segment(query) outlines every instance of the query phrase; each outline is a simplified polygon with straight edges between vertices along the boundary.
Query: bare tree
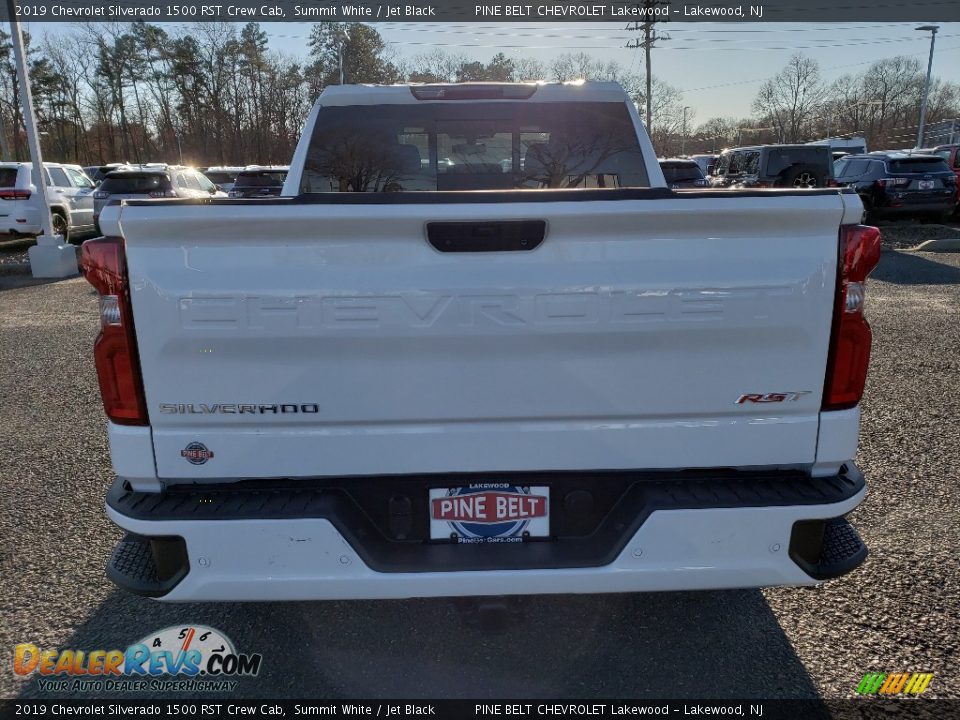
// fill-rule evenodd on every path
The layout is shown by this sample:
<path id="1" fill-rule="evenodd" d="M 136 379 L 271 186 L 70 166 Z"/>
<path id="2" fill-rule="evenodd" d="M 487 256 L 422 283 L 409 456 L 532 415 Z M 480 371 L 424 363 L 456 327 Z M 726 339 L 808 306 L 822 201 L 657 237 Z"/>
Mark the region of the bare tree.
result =
<path id="1" fill-rule="evenodd" d="M 806 129 L 816 117 L 827 95 L 827 91 L 821 79 L 818 62 L 801 54 L 794 54 L 780 73 L 763 83 L 753 103 L 754 112 L 762 118 L 768 119 L 778 128 L 781 142 L 796 142 L 802 140 Z"/>
<path id="2" fill-rule="evenodd" d="M 464 55 L 456 55 L 448 53 L 439 48 L 436 48 L 430 52 L 416 55 L 409 64 L 409 68 L 406 76 L 412 82 L 451 82 L 455 80 L 459 67 L 468 61 Z"/>
<path id="3" fill-rule="evenodd" d="M 732 144 L 736 136 L 736 120 L 732 118 L 714 117 L 694 129 L 691 134 L 692 140 L 689 146 L 692 150 L 702 152 L 716 152 Z"/>
<path id="4" fill-rule="evenodd" d="M 514 70 L 512 79 L 519 82 L 543 80 L 546 76 L 546 68 L 543 62 L 537 59 L 524 56 L 514 59 L 513 66 Z"/>

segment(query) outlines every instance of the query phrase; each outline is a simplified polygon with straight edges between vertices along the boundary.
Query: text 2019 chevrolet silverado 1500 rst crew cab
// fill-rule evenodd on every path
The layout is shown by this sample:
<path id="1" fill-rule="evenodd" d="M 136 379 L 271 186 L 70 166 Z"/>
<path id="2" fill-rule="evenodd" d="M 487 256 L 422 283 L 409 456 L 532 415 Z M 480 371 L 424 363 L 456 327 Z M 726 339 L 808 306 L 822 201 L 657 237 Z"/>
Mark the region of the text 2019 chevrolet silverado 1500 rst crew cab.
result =
<path id="1" fill-rule="evenodd" d="M 879 232 L 859 224 L 864 210 L 856 193 L 839 189 L 675 193 L 668 189 L 634 107 L 616 84 L 586 84 L 330 87 L 320 95 L 295 154 L 282 197 L 263 200 L 128 200 L 103 212 L 104 237 L 83 245 L 83 271 L 100 293 L 102 330 L 94 348 L 117 480 L 107 495 L 107 514 L 129 533 L 112 555 L 108 574 L 123 587 L 170 601 L 358 598 L 670 590 L 814 583 L 850 571 L 867 551 L 845 516 L 865 498 L 864 478 L 853 463 L 871 336 L 863 311 L 865 280 L 879 258 Z"/>

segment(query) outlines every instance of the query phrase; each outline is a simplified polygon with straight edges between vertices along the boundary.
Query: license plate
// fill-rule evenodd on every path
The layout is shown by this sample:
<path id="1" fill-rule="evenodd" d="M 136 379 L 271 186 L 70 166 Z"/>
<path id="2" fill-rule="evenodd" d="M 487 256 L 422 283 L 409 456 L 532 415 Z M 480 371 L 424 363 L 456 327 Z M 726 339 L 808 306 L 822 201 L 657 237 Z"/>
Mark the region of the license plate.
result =
<path id="1" fill-rule="evenodd" d="M 456 488 L 431 488 L 429 494 L 430 536 L 432 540 L 446 540 L 464 544 L 518 542 L 531 538 L 549 537 L 549 488 L 540 486 L 522 486 L 499 483 L 478 483 Z"/>
<path id="2" fill-rule="evenodd" d="M 935 181 L 931 180 L 919 180 L 919 190 L 928 190 L 934 188 Z"/>

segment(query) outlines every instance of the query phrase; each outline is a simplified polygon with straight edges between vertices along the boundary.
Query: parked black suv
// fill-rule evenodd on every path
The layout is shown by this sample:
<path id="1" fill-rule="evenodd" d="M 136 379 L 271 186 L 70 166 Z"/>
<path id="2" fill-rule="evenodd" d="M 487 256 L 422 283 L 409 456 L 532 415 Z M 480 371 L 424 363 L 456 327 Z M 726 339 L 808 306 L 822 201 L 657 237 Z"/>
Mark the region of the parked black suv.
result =
<path id="1" fill-rule="evenodd" d="M 863 201 L 869 219 L 898 214 L 912 214 L 946 218 L 955 210 L 957 202 L 957 178 L 942 157 L 930 154 L 915 154 L 904 152 L 876 152 L 867 154 L 847 156 L 837 161 L 834 171 L 836 185 L 854 187 Z"/>
<path id="2" fill-rule="evenodd" d="M 229 194 L 230 197 L 239 198 L 253 198 L 279 196 L 288 172 L 289 168 L 285 166 L 270 166 L 266 167 L 254 166 L 249 166 L 238 173 Z"/>
<path id="3" fill-rule="evenodd" d="M 705 176 L 698 163 L 692 159 L 672 158 L 658 160 L 664 175 L 667 185 L 673 189 L 698 188 L 707 187 Z"/>
<path id="4" fill-rule="evenodd" d="M 796 145 L 766 145 L 723 150 L 715 165 L 711 179 L 711 187 L 760 188 L 815 188 L 827 186 L 833 178 L 832 163 L 832 152 L 830 146 Z"/>

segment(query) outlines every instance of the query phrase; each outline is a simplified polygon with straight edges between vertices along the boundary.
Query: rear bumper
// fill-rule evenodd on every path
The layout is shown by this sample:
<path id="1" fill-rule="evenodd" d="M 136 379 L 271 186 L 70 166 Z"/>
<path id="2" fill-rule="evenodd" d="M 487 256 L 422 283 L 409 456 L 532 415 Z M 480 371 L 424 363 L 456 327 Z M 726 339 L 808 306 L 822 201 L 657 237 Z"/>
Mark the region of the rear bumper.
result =
<path id="1" fill-rule="evenodd" d="M 385 513 L 378 524 L 370 504 L 324 483 L 322 488 L 309 483 L 268 490 L 263 486 L 193 486 L 159 494 L 134 492 L 119 478 L 108 495 L 107 512 L 112 520 L 131 534 L 117 551 L 107 573 L 123 588 L 167 601 L 243 601 L 394 598 L 518 594 L 667 591 L 812 584 L 850 571 L 864 560 L 867 550 L 843 517 L 862 502 L 866 491 L 862 475 L 849 464 L 840 475 L 827 478 L 801 478 L 782 473 L 717 479 L 616 474 L 607 480 L 622 483 L 622 492 L 612 499 L 599 520 L 586 534 L 569 533 L 552 541 L 496 545 L 429 544 L 413 538 L 419 520 L 403 523 L 403 540 L 396 539 L 394 516 Z M 563 483 L 550 504 L 557 526 L 563 528 Z"/>
<path id="2" fill-rule="evenodd" d="M 22 201 L 5 201 L 4 207 L 0 208 L 4 212 L 0 213 L 0 232 L 36 235 L 42 232 L 39 213 L 37 209 Z"/>
<path id="3" fill-rule="evenodd" d="M 956 199 L 952 194 L 932 198 L 912 197 L 897 198 L 886 195 L 877 199 L 872 210 L 875 214 L 886 215 L 917 214 L 941 214 L 953 211 L 956 206 Z"/>

